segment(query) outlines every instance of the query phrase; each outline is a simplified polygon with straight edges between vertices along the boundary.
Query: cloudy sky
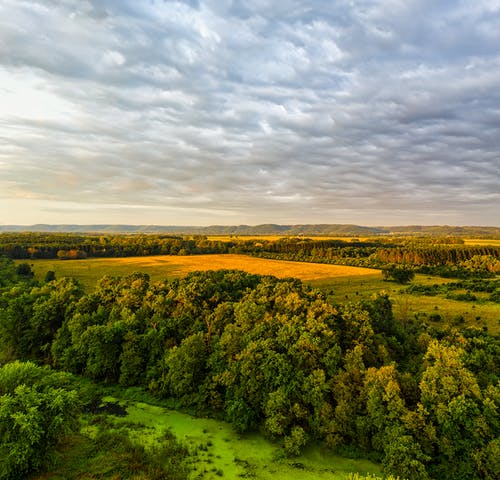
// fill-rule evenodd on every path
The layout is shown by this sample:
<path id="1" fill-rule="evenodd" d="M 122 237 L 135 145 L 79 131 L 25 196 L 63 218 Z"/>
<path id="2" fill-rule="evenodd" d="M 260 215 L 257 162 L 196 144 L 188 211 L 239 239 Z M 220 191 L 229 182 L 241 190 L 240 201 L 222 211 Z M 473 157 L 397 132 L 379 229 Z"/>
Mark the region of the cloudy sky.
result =
<path id="1" fill-rule="evenodd" d="M 0 224 L 65 223 L 111 223 L 185 225 L 282 223 L 353 223 L 365 225 L 436 224 L 500 226 L 500 0 L 184 0 L 0 0 Z"/>

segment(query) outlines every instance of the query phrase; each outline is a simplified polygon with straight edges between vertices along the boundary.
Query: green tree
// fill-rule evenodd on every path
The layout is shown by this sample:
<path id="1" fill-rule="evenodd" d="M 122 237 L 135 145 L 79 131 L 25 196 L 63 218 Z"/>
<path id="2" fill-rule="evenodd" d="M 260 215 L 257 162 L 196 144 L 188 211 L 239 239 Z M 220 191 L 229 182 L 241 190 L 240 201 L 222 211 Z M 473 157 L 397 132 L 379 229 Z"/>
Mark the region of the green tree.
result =
<path id="1" fill-rule="evenodd" d="M 398 283 L 404 284 L 408 283 L 412 281 L 415 275 L 414 269 L 410 266 L 404 265 L 391 265 L 382 269 L 383 276 L 385 280 L 390 281 L 394 281 Z"/>
<path id="2" fill-rule="evenodd" d="M 14 362 L 0 368 L 0 480 L 17 480 L 31 472 L 40 470 L 50 462 L 56 446 L 61 440 L 63 435 L 76 428 L 76 420 L 79 409 L 78 393 L 70 388 L 69 378 L 63 374 L 53 373 L 34 364 Z"/>

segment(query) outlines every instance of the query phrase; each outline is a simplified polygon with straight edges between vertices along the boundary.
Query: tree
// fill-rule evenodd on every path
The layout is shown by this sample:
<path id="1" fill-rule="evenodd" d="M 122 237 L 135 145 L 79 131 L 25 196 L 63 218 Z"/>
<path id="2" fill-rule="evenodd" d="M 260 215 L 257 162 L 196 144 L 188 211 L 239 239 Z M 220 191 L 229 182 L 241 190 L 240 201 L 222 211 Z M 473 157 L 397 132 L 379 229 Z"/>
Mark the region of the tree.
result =
<path id="1" fill-rule="evenodd" d="M 416 437 L 430 451 L 437 449 L 433 456 L 433 463 L 428 470 L 434 478 L 479 478 L 476 474 L 474 456 L 485 444 L 489 440 L 497 434 L 491 427 L 487 417 L 481 413 L 482 394 L 474 376 L 464 365 L 462 358 L 465 354 L 462 349 L 432 340 L 429 345 L 424 360 L 427 365 L 420 382 L 421 400 L 421 412 L 426 424 L 436 433 L 430 440 L 428 435 L 422 435 L 422 430 L 413 432 Z"/>
<path id="2" fill-rule="evenodd" d="M 45 282 L 48 283 L 56 279 L 56 276 L 54 271 L 48 270 L 50 271 L 47 271 L 45 276 L 44 279 Z"/>
<path id="3" fill-rule="evenodd" d="M 27 263 L 21 263 L 17 265 L 16 270 L 16 274 L 21 277 L 29 279 L 34 277 L 34 273 L 31 268 L 31 266 Z"/>
<path id="4" fill-rule="evenodd" d="M 16 276 L 16 268 L 14 262 L 9 258 L 4 257 L 0 255 L 0 288 L 14 283 Z"/>
<path id="5" fill-rule="evenodd" d="M 389 281 L 394 281 L 398 283 L 404 284 L 408 283 L 412 281 L 415 275 L 415 273 L 412 267 L 405 265 L 391 265 L 382 269 L 384 280 Z"/>
<path id="6" fill-rule="evenodd" d="M 76 428 L 76 418 L 80 408 L 77 391 L 71 389 L 68 374 L 54 373 L 48 369 L 39 367 L 32 363 L 13 362 L 0 368 L 0 480 L 16 480 L 33 471 L 39 470 L 49 462 L 56 446 L 60 442 L 63 435 Z"/>

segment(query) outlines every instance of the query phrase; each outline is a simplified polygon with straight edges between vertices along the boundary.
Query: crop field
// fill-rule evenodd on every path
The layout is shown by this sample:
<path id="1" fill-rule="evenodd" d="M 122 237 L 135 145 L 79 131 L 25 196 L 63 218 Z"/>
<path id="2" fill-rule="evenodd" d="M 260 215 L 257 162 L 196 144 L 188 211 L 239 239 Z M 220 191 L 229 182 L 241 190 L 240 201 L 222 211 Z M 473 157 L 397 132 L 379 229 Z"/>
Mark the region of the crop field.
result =
<path id="1" fill-rule="evenodd" d="M 304 281 L 325 281 L 340 277 L 372 277 L 381 279 L 381 275 L 379 270 L 355 267 L 264 259 L 244 255 L 230 254 L 179 256 L 160 256 L 72 260 L 36 260 L 31 262 L 37 279 L 42 279 L 48 270 L 55 271 L 56 278 L 71 276 L 81 281 L 85 288 L 90 289 L 95 285 L 98 279 L 105 275 L 124 276 L 136 271 L 148 273 L 153 281 L 182 277 L 190 272 L 198 270 L 209 270 L 232 269 L 242 270 L 249 273 L 265 275 L 273 275 L 281 278 L 290 277 L 298 278 Z"/>

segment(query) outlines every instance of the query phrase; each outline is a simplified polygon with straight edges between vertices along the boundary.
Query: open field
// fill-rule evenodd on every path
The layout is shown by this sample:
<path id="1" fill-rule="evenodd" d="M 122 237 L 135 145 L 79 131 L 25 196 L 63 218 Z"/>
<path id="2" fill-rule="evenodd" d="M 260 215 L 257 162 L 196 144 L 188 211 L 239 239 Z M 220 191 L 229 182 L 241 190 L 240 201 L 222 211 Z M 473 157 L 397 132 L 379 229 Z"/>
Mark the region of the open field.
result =
<path id="1" fill-rule="evenodd" d="M 369 298 L 374 294 L 382 291 L 387 292 L 393 303 L 395 316 L 404 321 L 416 316 L 431 324 L 454 324 L 461 326 L 487 327 L 491 334 L 500 334 L 500 305 L 487 302 L 467 302 L 452 300 L 439 296 L 410 295 L 405 293 L 405 287 L 392 282 L 384 281 L 379 270 L 355 267 L 264 259 L 242 255 L 230 255 L 162 256 L 115 258 L 76 260 L 37 260 L 31 261 L 37 279 L 42 279 L 48 270 L 54 270 L 57 278 L 72 276 L 78 279 L 84 286 L 86 290 L 91 290 L 102 275 L 125 276 L 135 271 L 147 272 L 153 281 L 178 278 L 196 270 L 239 269 L 252 273 L 282 277 L 294 277 L 325 291 L 334 302 L 356 301 Z M 438 284 L 451 282 L 455 280 L 416 274 L 414 284 Z M 432 314 L 441 316 L 440 322 L 432 322 L 428 319 Z"/>
<path id="2" fill-rule="evenodd" d="M 426 296 L 406 293 L 406 287 L 393 282 L 384 281 L 381 276 L 354 276 L 312 280 L 308 283 L 327 292 L 330 299 L 337 303 L 367 299 L 380 292 L 386 292 L 392 301 L 394 314 L 399 319 L 404 321 L 417 316 L 431 325 L 448 324 L 483 328 L 487 327 L 489 332 L 493 334 L 500 334 L 500 305 L 484 301 L 467 302 L 448 299 L 443 296 Z M 444 284 L 456 281 L 456 280 L 417 274 L 412 283 L 422 285 Z M 440 322 L 430 321 L 429 316 L 439 314 L 441 318 Z M 482 294 L 476 294 L 479 298 Z"/>
<path id="3" fill-rule="evenodd" d="M 355 276 L 381 278 L 380 270 L 354 267 L 263 259 L 244 255 L 231 254 L 217 255 L 175 256 L 161 256 L 93 259 L 77 260 L 37 260 L 31 261 L 36 278 L 42 279 L 48 270 L 54 271 L 57 278 L 68 276 L 76 277 L 87 289 L 91 289 L 99 278 L 105 275 L 122 276 L 138 271 L 148 273 L 153 281 L 181 277 L 192 271 L 203 270 L 236 269 L 255 274 L 272 275 L 282 278 L 289 277 L 295 277 L 307 282 L 315 280 L 327 281 L 334 278 Z"/>
<path id="4" fill-rule="evenodd" d="M 486 246 L 494 246 L 499 247 L 500 245 L 500 239 L 482 239 L 466 238 L 465 240 L 464 238 L 465 245 Z"/>

